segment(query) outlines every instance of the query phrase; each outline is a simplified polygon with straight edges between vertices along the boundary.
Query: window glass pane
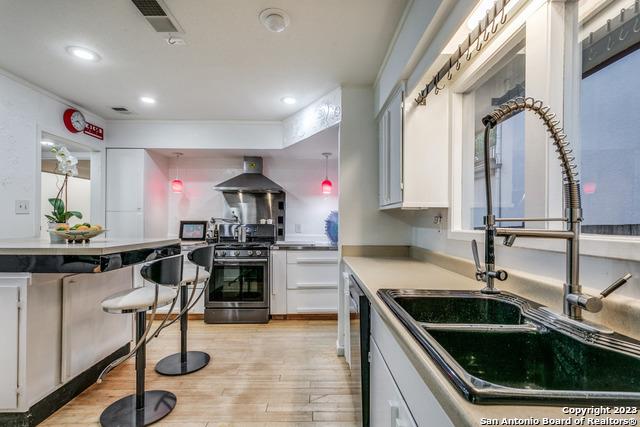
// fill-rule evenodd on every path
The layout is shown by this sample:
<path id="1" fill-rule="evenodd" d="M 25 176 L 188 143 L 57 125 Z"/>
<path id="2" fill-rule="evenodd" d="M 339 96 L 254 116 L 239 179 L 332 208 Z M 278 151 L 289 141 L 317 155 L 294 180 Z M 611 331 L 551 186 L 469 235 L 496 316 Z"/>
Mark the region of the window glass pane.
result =
<path id="1" fill-rule="evenodd" d="M 483 229 L 483 218 L 486 213 L 486 203 L 484 173 L 484 157 L 483 150 L 484 128 L 481 120 L 499 105 L 511 99 L 525 94 L 525 57 L 524 48 L 520 47 L 510 54 L 504 64 L 478 87 L 471 92 L 465 95 L 464 104 L 467 117 L 472 117 L 473 135 L 473 144 L 465 144 L 463 150 L 474 152 L 464 155 L 465 161 L 463 167 L 467 170 L 473 170 L 473 176 L 466 178 L 463 190 L 464 208 L 463 222 L 466 228 Z M 490 140 L 490 163 L 494 214 L 499 217 L 523 217 L 525 192 L 524 113 L 520 113 L 499 124 L 492 133 Z M 522 223 L 502 223 L 506 227 L 521 227 Z"/>
<path id="2" fill-rule="evenodd" d="M 640 51 L 636 50 L 605 66 L 582 80 L 581 91 L 580 148 L 582 195 L 584 215 L 582 232 L 597 234 L 640 235 L 640 103 L 640 81 L 638 77 L 640 70 Z"/>

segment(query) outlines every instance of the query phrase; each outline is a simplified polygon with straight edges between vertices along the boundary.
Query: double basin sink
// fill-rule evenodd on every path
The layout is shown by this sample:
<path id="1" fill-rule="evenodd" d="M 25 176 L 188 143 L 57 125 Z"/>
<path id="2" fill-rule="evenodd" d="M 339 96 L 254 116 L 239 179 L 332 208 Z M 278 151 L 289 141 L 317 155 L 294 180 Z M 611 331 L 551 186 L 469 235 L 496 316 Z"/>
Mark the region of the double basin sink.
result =
<path id="1" fill-rule="evenodd" d="M 640 342 L 619 334 L 587 329 L 552 313 L 535 303 L 506 292 L 490 295 L 472 291 L 395 290 L 379 290 L 379 295 L 459 391 L 471 402 L 481 404 L 520 404 L 543 405 L 591 404 L 640 405 Z"/>

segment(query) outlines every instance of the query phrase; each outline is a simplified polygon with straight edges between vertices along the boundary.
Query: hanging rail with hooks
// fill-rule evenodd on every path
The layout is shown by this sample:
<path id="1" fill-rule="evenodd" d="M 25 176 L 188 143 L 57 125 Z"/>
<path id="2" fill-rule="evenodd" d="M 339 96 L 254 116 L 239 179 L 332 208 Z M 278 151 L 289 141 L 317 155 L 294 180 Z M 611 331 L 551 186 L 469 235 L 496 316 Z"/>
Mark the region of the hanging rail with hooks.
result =
<path id="1" fill-rule="evenodd" d="M 636 0 L 629 8 L 621 9 L 618 15 L 606 21 L 604 25 L 595 31 L 591 32 L 582 42 L 582 76 L 584 78 L 607 66 L 612 62 L 632 51 L 640 47 L 640 0 Z"/>
<path id="2" fill-rule="evenodd" d="M 475 52 L 479 52 L 492 35 L 496 33 L 502 25 L 506 24 L 507 18 L 505 8 L 510 0 L 496 0 L 494 4 L 487 12 L 473 31 L 471 31 L 465 39 L 442 67 L 419 93 L 415 100 L 418 105 L 425 105 L 427 96 L 433 91 L 436 95 L 444 88 L 444 81 L 453 79 L 453 72 L 460 71 L 462 60 L 470 61 Z"/>

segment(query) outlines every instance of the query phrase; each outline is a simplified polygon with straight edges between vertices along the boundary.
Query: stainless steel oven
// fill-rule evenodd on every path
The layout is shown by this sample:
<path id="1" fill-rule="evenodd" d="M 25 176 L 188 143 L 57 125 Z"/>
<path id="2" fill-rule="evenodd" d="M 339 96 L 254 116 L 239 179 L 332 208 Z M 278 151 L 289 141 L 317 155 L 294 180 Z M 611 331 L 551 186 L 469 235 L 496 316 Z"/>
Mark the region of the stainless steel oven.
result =
<path id="1" fill-rule="evenodd" d="M 266 323 L 269 319 L 269 248 L 264 246 L 255 246 L 243 244 L 216 245 L 213 265 L 205 306 L 205 323 Z"/>

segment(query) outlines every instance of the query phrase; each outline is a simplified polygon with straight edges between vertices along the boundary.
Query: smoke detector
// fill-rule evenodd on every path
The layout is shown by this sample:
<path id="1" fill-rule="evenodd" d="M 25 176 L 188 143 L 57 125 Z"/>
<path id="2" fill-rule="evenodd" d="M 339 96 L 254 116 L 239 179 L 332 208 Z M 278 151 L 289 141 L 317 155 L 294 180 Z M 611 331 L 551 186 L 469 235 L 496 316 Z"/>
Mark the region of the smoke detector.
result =
<path id="1" fill-rule="evenodd" d="M 269 8 L 262 11 L 259 15 L 259 20 L 269 31 L 278 33 L 284 31 L 289 24 L 290 23 L 290 19 L 287 13 L 283 10 L 275 8 Z"/>

